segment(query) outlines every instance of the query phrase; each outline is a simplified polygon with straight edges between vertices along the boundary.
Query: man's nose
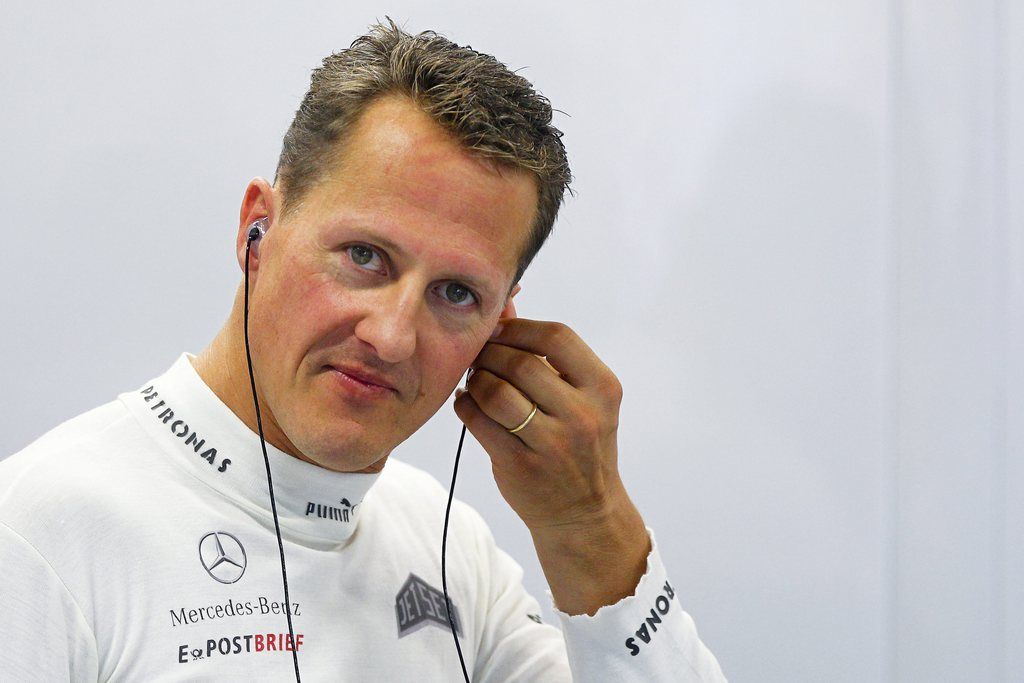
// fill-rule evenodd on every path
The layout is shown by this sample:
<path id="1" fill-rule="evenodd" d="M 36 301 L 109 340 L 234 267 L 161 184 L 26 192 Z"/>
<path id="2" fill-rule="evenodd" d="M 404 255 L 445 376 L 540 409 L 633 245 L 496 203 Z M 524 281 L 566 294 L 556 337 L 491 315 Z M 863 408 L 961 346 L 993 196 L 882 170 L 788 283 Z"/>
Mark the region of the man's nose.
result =
<path id="1" fill-rule="evenodd" d="M 414 353 L 416 342 L 416 324 L 423 298 L 423 287 L 411 281 L 407 283 L 395 283 L 378 291 L 380 296 L 370 303 L 371 308 L 363 319 L 356 325 L 355 333 L 358 338 L 371 345 L 381 360 L 390 363 L 397 363 L 407 359 Z"/>

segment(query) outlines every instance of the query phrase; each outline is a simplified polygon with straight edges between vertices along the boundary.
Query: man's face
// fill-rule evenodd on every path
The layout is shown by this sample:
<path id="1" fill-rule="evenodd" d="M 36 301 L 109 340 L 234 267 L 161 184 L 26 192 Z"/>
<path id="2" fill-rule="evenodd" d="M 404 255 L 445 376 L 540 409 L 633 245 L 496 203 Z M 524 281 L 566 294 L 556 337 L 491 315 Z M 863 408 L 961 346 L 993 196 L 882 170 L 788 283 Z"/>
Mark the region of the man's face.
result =
<path id="1" fill-rule="evenodd" d="M 253 273 L 250 332 L 258 383 L 271 420 L 298 451 L 321 466 L 340 471 L 356 471 L 376 463 L 425 423 L 442 405 L 487 340 L 499 316 L 512 310 L 506 295 L 537 206 L 536 184 L 528 174 L 495 171 L 468 154 L 424 113 L 404 98 L 390 97 L 373 102 L 357 122 L 345 146 L 341 164 L 327 180 L 309 192 L 293 215 L 273 223 L 260 247 L 258 270 Z M 368 387 L 353 380 L 346 372 L 376 374 L 374 381 L 392 388 Z"/>

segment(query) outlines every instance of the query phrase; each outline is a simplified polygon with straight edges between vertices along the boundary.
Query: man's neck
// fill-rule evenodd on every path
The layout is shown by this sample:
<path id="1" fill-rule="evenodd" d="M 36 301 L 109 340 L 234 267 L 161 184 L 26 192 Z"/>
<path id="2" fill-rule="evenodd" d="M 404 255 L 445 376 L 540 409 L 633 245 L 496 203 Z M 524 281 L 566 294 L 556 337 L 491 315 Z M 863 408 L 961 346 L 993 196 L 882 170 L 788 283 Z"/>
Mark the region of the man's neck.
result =
<path id="1" fill-rule="evenodd" d="M 194 358 L 192 364 L 198 375 L 226 406 L 254 432 L 258 431 L 256 416 L 245 354 L 244 338 L 237 331 L 242 327 L 236 315 L 236 306 L 225 324 L 207 347 Z M 264 438 L 278 449 L 300 459 L 308 461 L 286 437 L 277 425 L 262 396 L 260 396 L 260 409 Z"/>

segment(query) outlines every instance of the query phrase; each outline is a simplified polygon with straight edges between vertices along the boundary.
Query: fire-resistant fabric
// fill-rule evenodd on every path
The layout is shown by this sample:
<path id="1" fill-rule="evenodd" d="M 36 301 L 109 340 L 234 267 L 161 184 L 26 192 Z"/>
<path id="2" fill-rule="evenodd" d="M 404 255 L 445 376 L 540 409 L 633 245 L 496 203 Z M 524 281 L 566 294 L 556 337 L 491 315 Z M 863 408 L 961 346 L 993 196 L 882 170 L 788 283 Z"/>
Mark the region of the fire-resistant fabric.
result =
<path id="1" fill-rule="evenodd" d="M 183 353 L 167 372 L 142 387 L 60 425 L 0 465 L 0 680 L 38 681 L 292 680 L 292 649 L 296 647 L 303 681 L 456 681 L 462 678 L 441 587 L 440 540 L 447 490 L 431 475 L 390 457 L 381 473 L 338 473 L 304 462 L 267 444 L 286 559 L 291 606 L 284 602 L 279 555 L 259 438 L 206 385 Z M 449 529 L 447 571 L 455 624 L 473 681 L 722 681 L 722 672 L 684 609 L 685 592 L 668 577 L 653 536 L 647 569 L 634 594 L 591 615 L 570 616 L 555 609 L 561 628 L 541 622 L 539 603 L 523 588 L 521 567 L 497 545 L 481 516 L 467 505 L 456 500 Z M 289 639 L 285 610 L 291 610 L 296 639 Z"/>

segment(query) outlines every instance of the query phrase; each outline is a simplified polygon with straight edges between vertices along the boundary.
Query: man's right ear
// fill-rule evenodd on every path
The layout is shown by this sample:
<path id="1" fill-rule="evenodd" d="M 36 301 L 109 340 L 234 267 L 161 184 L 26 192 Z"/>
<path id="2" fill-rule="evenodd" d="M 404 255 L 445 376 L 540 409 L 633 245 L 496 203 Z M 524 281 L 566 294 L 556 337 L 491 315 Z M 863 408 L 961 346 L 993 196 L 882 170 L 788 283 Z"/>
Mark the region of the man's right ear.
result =
<path id="1" fill-rule="evenodd" d="M 255 177 L 247 184 L 239 211 L 239 218 L 236 230 L 236 259 L 241 271 L 245 272 L 247 264 L 250 271 L 258 270 L 260 259 L 260 240 L 250 241 L 249 236 L 255 223 L 263 219 L 262 229 L 263 233 L 267 232 L 279 218 L 276 208 L 279 204 L 278 191 L 273 188 L 267 180 L 261 177 Z M 246 249 L 248 245 L 250 252 L 249 264 L 246 261 Z"/>

